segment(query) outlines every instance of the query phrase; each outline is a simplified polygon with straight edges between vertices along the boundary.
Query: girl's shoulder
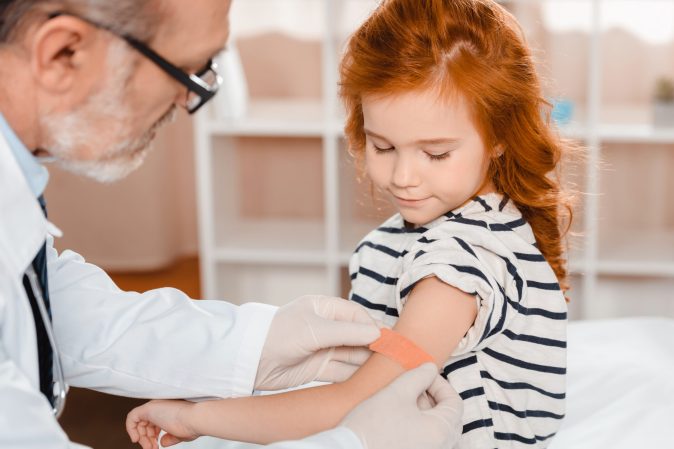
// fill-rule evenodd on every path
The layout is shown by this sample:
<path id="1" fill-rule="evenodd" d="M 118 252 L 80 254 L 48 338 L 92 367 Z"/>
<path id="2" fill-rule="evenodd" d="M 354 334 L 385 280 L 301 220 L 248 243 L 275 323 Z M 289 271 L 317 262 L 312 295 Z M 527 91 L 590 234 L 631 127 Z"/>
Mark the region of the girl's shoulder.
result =
<path id="1" fill-rule="evenodd" d="M 507 242 L 509 246 L 535 246 L 535 238 L 532 228 L 524 218 L 514 202 L 506 196 L 496 193 L 490 193 L 484 195 L 476 196 L 460 207 L 447 213 L 425 226 L 424 240 L 459 237 L 464 239 L 481 241 L 494 239 Z"/>

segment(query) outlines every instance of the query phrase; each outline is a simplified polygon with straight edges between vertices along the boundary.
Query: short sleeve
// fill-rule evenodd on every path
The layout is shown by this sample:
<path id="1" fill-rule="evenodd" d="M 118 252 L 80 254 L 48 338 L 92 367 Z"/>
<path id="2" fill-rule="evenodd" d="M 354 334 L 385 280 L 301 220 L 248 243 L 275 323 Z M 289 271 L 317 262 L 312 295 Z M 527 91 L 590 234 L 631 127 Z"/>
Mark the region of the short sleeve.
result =
<path id="1" fill-rule="evenodd" d="M 398 310 L 402 312 L 406 301 L 415 284 L 422 279 L 434 276 L 443 282 L 475 297 L 478 309 L 476 320 L 457 347 L 452 355 L 456 356 L 487 347 L 494 337 L 507 328 L 508 322 L 516 311 L 515 307 L 522 299 L 524 281 L 517 266 L 517 260 L 507 248 L 489 231 L 475 232 L 467 236 L 460 228 L 456 229 L 449 224 L 440 228 L 432 229 L 419 238 L 404 259 L 402 272 L 397 284 L 396 297 Z"/>

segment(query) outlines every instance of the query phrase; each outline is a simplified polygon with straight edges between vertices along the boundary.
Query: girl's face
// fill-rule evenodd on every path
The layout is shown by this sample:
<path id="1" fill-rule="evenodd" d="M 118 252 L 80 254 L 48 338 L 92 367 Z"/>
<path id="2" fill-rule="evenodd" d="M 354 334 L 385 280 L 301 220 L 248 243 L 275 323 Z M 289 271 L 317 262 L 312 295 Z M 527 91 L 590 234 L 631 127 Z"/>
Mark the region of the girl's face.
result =
<path id="1" fill-rule="evenodd" d="M 462 205 L 475 195 L 495 190 L 493 184 L 486 179 L 490 156 L 471 118 L 465 101 L 460 95 L 451 100 L 441 100 L 437 91 L 425 90 L 390 96 L 363 96 L 362 103 L 366 139 L 365 160 L 367 174 L 376 186 L 388 195 L 405 220 L 416 225 L 423 225 Z"/>

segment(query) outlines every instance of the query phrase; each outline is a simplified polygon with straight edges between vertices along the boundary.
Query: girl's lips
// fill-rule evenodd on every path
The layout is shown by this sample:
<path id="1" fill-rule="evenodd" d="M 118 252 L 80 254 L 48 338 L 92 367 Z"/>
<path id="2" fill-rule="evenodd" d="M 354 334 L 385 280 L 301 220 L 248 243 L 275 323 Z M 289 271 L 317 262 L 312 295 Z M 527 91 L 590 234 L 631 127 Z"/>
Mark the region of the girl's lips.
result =
<path id="1" fill-rule="evenodd" d="M 418 199 L 414 199 L 402 198 L 395 195 L 393 195 L 394 198 L 397 204 L 401 206 L 408 207 L 417 207 L 421 205 L 427 198 Z"/>

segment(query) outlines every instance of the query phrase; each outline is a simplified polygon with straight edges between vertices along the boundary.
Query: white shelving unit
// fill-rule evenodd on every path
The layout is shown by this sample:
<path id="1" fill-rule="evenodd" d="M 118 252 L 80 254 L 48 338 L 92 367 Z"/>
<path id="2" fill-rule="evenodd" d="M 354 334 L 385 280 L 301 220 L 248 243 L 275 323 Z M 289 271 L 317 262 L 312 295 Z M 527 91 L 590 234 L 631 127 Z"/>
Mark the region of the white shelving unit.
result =
<path id="1" fill-rule="evenodd" d="M 202 295 L 208 298 L 224 298 L 236 302 L 255 300 L 279 304 L 305 293 L 341 294 L 343 271 L 356 238 L 370 226 L 356 225 L 358 230 L 345 230 L 340 209 L 340 164 L 342 124 L 337 98 L 337 84 L 338 42 L 342 40 L 337 17 L 355 9 L 361 11 L 363 18 L 377 1 L 298 0 L 284 4 L 285 9 L 296 7 L 298 14 L 306 7 L 315 8 L 320 4 L 321 34 L 318 38 L 321 46 L 320 72 L 322 92 L 320 98 L 251 98 L 246 117 L 232 120 L 217 120 L 211 110 L 196 120 L 197 171 L 199 204 Z M 245 217 L 237 210 L 240 181 L 236 168 L 237 146 L 244 138 L 289 139 L 302 139 L 313 142 L 320 157 L 322 199 L 320 216 L 311 218 L 273 217 Z M 244 6 L 255 8 L 282 2 L 249 0 L 250 4 Z M 290 179 L 305 175 L 299 171 L 287 174 Z M 237 8 L 235 3 L 232 13 L 232 23 L 236 23 Z M 219 187 L 217 179 L 221 174 L 228 177 Z"/>
<path id="2" fill-rule="evenodd" d="M 320 61 L 315 61 L 321 89 L 320 97 L 252 97 L 245 117 L 232 120 L 215 119 L 212 109 L 197 116 L 195 135 L 196 142 L 202 288 L 204 298 L 223 298 L 234 302 L 259 301 L 281 304 L 304 293 L 344 295 L 349 287 L 345 267 L 358 240 L 389 213 L 369 214 L 355 204 L 368 189 L 354 182 L 353 167 L 347 164 L 342 135 L 343 122 L 337 98 L 337 67 L 340 48 L 349 32 L 376 6 L 377 0 L 293 0 L 284 7 L 298 14 L 310 6 L 321 22 L 313 42 L 320 47 Z M 571 317 L 590 318 L 636 313 L 640 310 L 621 296 L 647 294 L 649 299 L 635 298 L 649 307 L 641 313 L 674 315 L 674 219 L 656 216 L 647 228 L 630 222 L 608 221 L 602 217 L 615 191 L 604 192 L 605 184 L 615 185 L 615 179 L 606 175 L 613 153 L 622 155 L 634 146 L 644 147 L 626 158 L 641 158 L 658 153 L 663 163 L 641 174 L 644 182 L 655 183 L 661 208 L 673 208 L 674 184 L 668 184 L 666 166 L 674 149 L 674 128 L 654 128 L 650 123 L 648 104 L 608 103 L 602 97 L 605 26 L 602 19 L 606 9 L 627 1 L 605 0 L 573 0 L 585 15 L 586 28 L 581 32 L 587 49 L 586 70 L 577 74 L 583 95 L 576 102 L 575 120 L 561 128 L 562 135 L 582 142 L 587 149 L 585 172 L 578 175 L 584 196 L 576 231 L 582 234 L 579 247 L 571 251 L 570 262 L 573 283 Z M 541 4 L 560 0 L 513 0 L 501 1 L 515 13 L 535 46 L 536 33 L 548 33 L 540 18 Z M 262 152 L 257 161 L 277 166 L 275 187 L 266 187 L 267 202 L 252 211 L 244 198 L 255 196 L 264 176 L 249 168 L 255 166 L 255 148 L 279 145 L 279 150 Z M 305 149 L 296 165 L 282 158 L 295 145 Z M 280 4 L 281 0 L 246 0 L 248 8 Z M 282 180 L 308 179 L 302 190 L 288 188 Z M 314 201 L 314 212 L 292 206 Z M 640 209 L 640 204 L 621 204 L 612 199 L 620 207 Z M 232 24 L 239 19 L 235 2 L 232 13 Z M 285 201 L 291 206 L 276 206 Z M 669 75 L 674 77 L 674 64 Z"/>

